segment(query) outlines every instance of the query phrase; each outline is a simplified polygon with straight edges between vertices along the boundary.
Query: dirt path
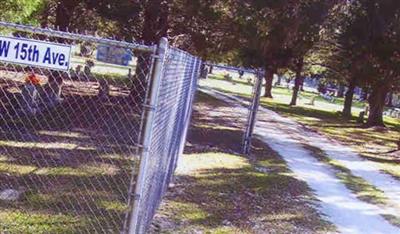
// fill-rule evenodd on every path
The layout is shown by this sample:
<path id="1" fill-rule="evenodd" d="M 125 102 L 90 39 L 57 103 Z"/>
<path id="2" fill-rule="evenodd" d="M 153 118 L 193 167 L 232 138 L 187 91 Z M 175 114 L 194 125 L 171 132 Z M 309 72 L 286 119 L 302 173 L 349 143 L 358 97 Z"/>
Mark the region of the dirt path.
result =
<path id="1" fill-rule="evenodd" d="M 330 157 L 341 162 L 354 174 L 361 177 L 384 192 L 393 204 L 397 202 L 400 196 L 398 192 L 400 187 L 392 178 L 380 172 L 371 162 L 363 160 L 349 149 L 319 135 L 315 133 L 307 131 L 298 124 L 271 111 L 260 107 L 259 118 L 255 131 L 259 138 L 265 141 L 271 148 L 279 153 L 299 179 L 305 180 L 314 191 L 317 197 L 321 202 L 321 212 L 327 215 L 328 220 L 335 224 L 340 232 L 345 233 L 399 233 L 400 229 L 392 225 L 384 219 L 382 215 L 397 215 L 396 210 L 391 208 L 384 208 L 359 200 L 337 177 L 333 168 L 315 158 L 312 151 L 304 147 L 304 143 L 320 149 Z M 236 107 L 238 111 L 245 108 L 240 105 L 241 99 L 230 97 L 218 92 L 207 89 L 205 92 Z"/>
<path id="2" fill-rule="evenodd" d="M 275 112 L 263 107 L 260 107 L 261 115 L 264 115 L 259 119 L 271 121 L 278 125 L 280 130 L 290 135 L 303 143 L 320 149 L 325 152 L 327 156 L 346 166 L 354 175 L 362 178 L 372 185 L 381 190 L 386 194 L 389 199 L 389 203 L 399 209 L 396 215 L 400 217 L 400 181 L 387 174 L 381 172 L 379 166 L 375 162 L 364 159 L 356 153 L 349 147 L 342 144 L 332 139 L 329 139 L 309 129 L 305 128 L 296 122 L 287 118 L 281 116 Z M 269 116 L 266 119 L 265 116 Z"/>

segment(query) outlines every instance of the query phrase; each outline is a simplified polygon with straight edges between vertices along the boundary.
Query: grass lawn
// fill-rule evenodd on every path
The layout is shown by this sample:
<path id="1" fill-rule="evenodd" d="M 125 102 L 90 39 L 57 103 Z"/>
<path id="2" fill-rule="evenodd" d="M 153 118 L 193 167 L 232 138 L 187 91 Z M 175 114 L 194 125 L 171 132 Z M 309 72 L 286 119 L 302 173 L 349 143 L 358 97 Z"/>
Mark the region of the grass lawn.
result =
<path id="1" fill-rule="evenodd" d="M 396 141 L 400 140 L 400 120 L 391 118 L 385 117 L 386 129 L 370 128 L 364 128 L 356 122 L 356 117 L 362 109 L 363 104 L 358 102 L 354 102 L 353 117 L 351 120 L 343 120 L 338 111 L 342 110 L 343 99 L 337 99 L 334 104 L 319 97 L 315 99 L 315 106 L 307 105 L 315 94 L 307 92 L 301 92 L 298 105 L 293 107 L 288 105 L 291 97 L 291 91 L 285 88 L 279 87 L 273 89 L 273 93 L 274 99 L 264 98 L 261 99 L 261 104 L 277 112 L 329 137 L 337 140 L 344 144 L 349 145 L 364 157 L 370 160 L 376 161 L 382 170 L 400 179 L 400 155 L 398 153 L 386 153 L 389 151 L 397 148 Z M 240 81 L 233 83 L 223 79 L 221 75 L 214 75 L 207 79 L 201 81 L 200 85 L 205 85 L 219 90 L 243 97 L 249 98 L 251 95 L 252 86 L 245 81 Z"/>
<path id="2" fill-rule="evenodd" d="M 294 178 L 288 170 L 284 161 L 266 145 L 259 141 L 254 141 L 254 149 L 250 159 L 243 157 L 237 153 L 240 149 L 242 121 L 231 107 L 204 94 L 200 94 L 197 99 L 192 123 L 184 156 L 180 158 L 174 185 L 167 194 L 153 224 L 153 233 L 262 233 L 267 230 L 273 233 L 326 233 L 334 229 L 331 225 L 323 220 L 314 208 L 315 199 L 306 184 Z"/>
<path id="3" fill-rule="evenodd" d="M 100 102 L 94 98 L 65 95 L 64 101 L 53 109 L 43 112 L 39 115 L 17 118 L 1 118 L 0 139 L 0 192 L 9 190 L 16 191 L 20 194 L 16 199 L 0 199 L 0 233 L 118 233 L 121 229 L 126 213 L 129 208 L 127 204 L 127 192 L 129 187 L 132 168 L 139 168 L 139 159 L 135 154 L 135 147 L 132 136 L 140 122 L 134 117 L 136 112 L 129 105 Z"/>

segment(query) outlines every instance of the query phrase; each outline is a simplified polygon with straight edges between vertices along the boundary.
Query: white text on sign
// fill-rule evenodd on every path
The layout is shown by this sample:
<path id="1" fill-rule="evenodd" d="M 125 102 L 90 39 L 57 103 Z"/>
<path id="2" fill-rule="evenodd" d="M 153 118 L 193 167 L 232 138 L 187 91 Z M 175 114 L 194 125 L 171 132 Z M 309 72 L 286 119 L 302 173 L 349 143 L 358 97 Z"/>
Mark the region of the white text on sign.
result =
<path id="1" fill-rule="evenodd" d="M 62 70 L 66 71 L 69 69 L 70 61 L 71 46 L 41 41 L 24 39 L 25 38 L 18 38 L 0 37 L 0 61 L 4 61 L 4 62 L 20 64 L 57 70 Z"/>

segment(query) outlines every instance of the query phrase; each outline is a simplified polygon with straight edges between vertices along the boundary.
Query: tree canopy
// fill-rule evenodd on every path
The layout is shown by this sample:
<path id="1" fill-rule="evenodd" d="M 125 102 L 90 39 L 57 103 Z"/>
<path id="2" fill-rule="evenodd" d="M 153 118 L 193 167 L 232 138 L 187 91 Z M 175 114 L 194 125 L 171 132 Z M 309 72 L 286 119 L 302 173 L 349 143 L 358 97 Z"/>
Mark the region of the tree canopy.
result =
<path id="1" fill-rule="evenodd" d="M 33 23 L 38 20 L 34 17 L 32 17 L 35 12 L 40 10 L 43 6 L 44 2 L 43 0 L 3 0 L 2 3 L 2 9 L 0 13 L 0 20 L 13 22 L 28 23 Z"/>
<path id="2" fill-rule="evenodd" d="M 321 0 L 164 0 L 118 0 L 4 0 L 0 20 L 53 27 L 63 30 L 83 30 L 109 37 L 130 41 L 137 41 L 149 44 L 157 43 L 161 37 L 168 37 L 171 44 L 189 51 L 207 60 L 222 62 L 248 67 L 265 69 L 266 79 L 265 97 L 272 97 L 271 92 L 273 75 L 281 69 L 291 70 L 296 77 L 291 105 L 295 105 L 298 90 L 305 75 L 315 73 L 333 79 L 342 86 L 348 86 L 343 116 L 351 116 L 351 103 L 355 86 L 364 87 L 370 89 L 369 104 L 371 108 L 368 125 L 383 125 L 382 116 L 385 97 L 388 93 L 399 89 L 400 57 L 400 2 L 396 0 L 354 0 L 350 1 L 336 0 L 329 1 Z"/>

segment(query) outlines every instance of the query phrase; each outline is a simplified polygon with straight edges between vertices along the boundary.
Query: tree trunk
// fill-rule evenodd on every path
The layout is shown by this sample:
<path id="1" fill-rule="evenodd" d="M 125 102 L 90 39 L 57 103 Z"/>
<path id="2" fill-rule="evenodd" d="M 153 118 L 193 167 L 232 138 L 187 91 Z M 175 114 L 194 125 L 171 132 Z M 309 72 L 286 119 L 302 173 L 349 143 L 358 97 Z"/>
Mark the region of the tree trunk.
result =
<path id="1" fill-rule="evenodd" d="M 168 1 L 156 0 L 158 1 L 151 1 L 145 6 L 144 17 L 144 22 L 141 39 L 146 44 L 151 44 L 158 43 L 161 38 L 167 36 L 168 24 L 168 18 L 169 10 Z M 143 106 L 146 94 L 146 90 L 150 78 L 149 75 L 150 74 L 151 58 L 150 54 L 146 53 L 140 53 L 136 55 L 137 57 L 137 64 L 135 73 L 133 77 L 131 89 L 129 97 L 133 105 L 137 107 L 139 112 L 141 111 Z"/>
<path id="2" fill-rule="evenodd" d="M 345 94 L 345 87 L 342 83 L 341 85 L 340 83 L 337 95 L 338 98 L 343 98 Z M 354 90 L 353 91 L 354 93 Z"/>
<path id="3" fill-rule="evenodd" d="M 301 83 L 299 88 L 300 90 L 300 91 L 304 92 L 305 91 L 304 88 L 304 80 L 305 80 L 303 76 L 301 79 Z"/>
<path id="4" fill-rule="evenodd" d="M 57 27 L 62 31 L 66 31 L 68 28 L 71 22 L 72 16 L 75 8 L 78 4 L 78 1 L 74 0 L 62 0 L 58 2 L 56 10 L 55 25 Z"/>
<path id="5" fill-rule="evenodd" d="M 44 2 L 44 6 L 42 12 L 40 16 L 40 26 L 43 28 L 47 28 L 49 23 L 49 18 L 51 14 L 51 9 L 50 7 L 51 3 L 50 5 L 47 1 L 45 4 Z"/>
<path id="6" fill-rule="evenodd" d="M 209 66 L 209 74 L 213 74 L 213 66 Z"/>
<path id="7" fill-rule="evenodd" d="M 368 99 L 369 89 L 368 87 L 364 87 L 362 90 L 361 99 L 365 101 Z"/>
<path id="8" fill-rule="evenodd" d="M 265 73 L 265 90 L 264 97 L 271 98 L 273 98 L 272 93 L 273 80 L 273 76 L 276 70 L 276 69 L 271 68 L 267 67 Z"/>
<path id="9" fill-rule="evenodd" d="M 145 54 L 141 53 L 137 55 L 137 64 L 136 68 L 135 73 L 132 77 L 131 86 L 132 84 L 131 89 L 129 97 L 131 101 L 131 102 L 138 110 L 139 111 L 141 110 L 145 100 L 146 94 L 146 89 L 148 86 L 149 77 L 151 64 L 151 58 L 149 54 Z"/>
<path id="10" fill-rule="evenodd" d="M 342 114 L 343 118 L 348 119 L 350 119 L 352 116 L 352 105 L 354 93 L 355 87 L 355 82 L 353 78 L 349 83 L 348 89 L 345 95 L 345 100 L 343 109 Z"/>
<path id="11" fill-rule="evenodd" d="M 301 80 L 302 78 L 300 73 L 296 72 L 295 84 L 293 88 L 292 96 L 291 101 L 289 105 L 294 106 L 297 104 L 298 93 L 300 89 L 301 84 Z"/>
<path id="12" fill-rule="evenodd" d="M 389 85 L 388 84 L 383 82 L 378 82 L 375 86 L 371 87 L 372 91 L 368 99 L 369 107 L 369 114 L 368 119 L 365 127 L 381 126 L 385 126 L 383 120 L 383 112 L 385 104 L 385 100 L 388 92 L 389 90 Z"/>
<path id="13" fill-rule="evenodd" d="M 280 86 L 282 81 L 282 77 L 279 73 L 277 77 L 278 77 L 276 84 L 274 85 L 276 86 Z"/>
<path id="14" fill-rule="evenodd" d="M 389 107 L 393 107 L 393 92 L 390 92 L 387 97 L 387 101 L 386 106 Z"/>
<path id="15" fill-rule="evenodd" d="M 298 93 L 303 83 L 303 78 L 301 72 L 302 74 L 303 66 L 303 61 L 301 58 L 296 65 L 296 71 L 295 84 L 293 88 L 292 98 L 290 104 L 291 106 L 295 106 L 297 103 Z"/>

